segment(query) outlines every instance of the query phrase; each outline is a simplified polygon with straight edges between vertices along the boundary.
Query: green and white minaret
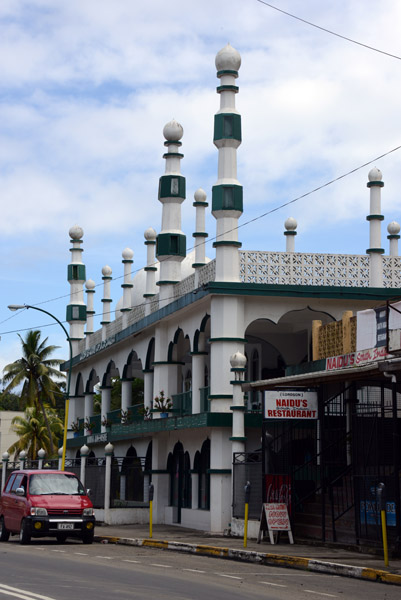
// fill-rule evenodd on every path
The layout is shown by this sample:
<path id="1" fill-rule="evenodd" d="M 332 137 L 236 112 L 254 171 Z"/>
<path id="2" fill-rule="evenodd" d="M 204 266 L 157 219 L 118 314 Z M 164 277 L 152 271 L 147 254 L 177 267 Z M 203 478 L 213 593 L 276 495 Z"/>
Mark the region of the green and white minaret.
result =
<path id="1" fill-rule="evenodd" d="M 237 178 L 237 150 L 241 142 L 241 117 L 235 106 L 235 96 L 238 91 L 236 80 L 241 63 L 240 53 L 228 43 L 217 55 L 215 60 L 217 75 L 221 82 L 216 91 L 220 94 L 220 108 L 214 119 L 214 143 L 219 152 L 218 163 L 218 179 L 212 190 L 212 213 L 216 220 L 216 240 L 214 244 L 216 251 L 216 281 L 239 281 L 239 254 L 238 249 L 242 246 L 238 240 L 238 221 L 243 211 L 243 189 Z"/>
<path id="2" fill-rule="evenodd" d="M 69 229 L 70 240 L 72 244 L 71 253 L 71 262 L 68 266 L 68 281 L 70 285 L 70 302 L 67 306 L 66 313 L 66 320 L 70 326 L 70 331 L 69 335 L 72 343 L 72 349 L 74 353 L 78 352 L 78 342 L 84 338 L 84 328 L 86 321 L 86 306 L 84 300 L 84 292 L 83 288 L 86 278 L 86 273 L 85 266 L 82 261 L 82 255 L 83 249 L 81 248 L 83 233 L 83 229 L 77 225 Z"/>
<path id="3" fill-rule="evenodd" d="M 181 230 L 181 205 L 186 196 L 186 182 L 180 171 L 180 162 L 183 156 L 179 151 L 183 134 L 183 127 L 173 119 L 173 120 L 166 124 L 163 130 L 163 134 L 166 140 L 165 145 L 169 151 L 162 157 L 166 159 L 165 175 L 160 177 L 158 199 L 163 204 L 162 215 L 162 226 L 156 240 L 156 255 L 160 263 L 160 278 L 157 284 L 160 288 L 159 299 L 159 308 L 165 305 L 172 300 L 174 287 L 181 279 L 181 263 L 186 255 L 186 237 Z"/>

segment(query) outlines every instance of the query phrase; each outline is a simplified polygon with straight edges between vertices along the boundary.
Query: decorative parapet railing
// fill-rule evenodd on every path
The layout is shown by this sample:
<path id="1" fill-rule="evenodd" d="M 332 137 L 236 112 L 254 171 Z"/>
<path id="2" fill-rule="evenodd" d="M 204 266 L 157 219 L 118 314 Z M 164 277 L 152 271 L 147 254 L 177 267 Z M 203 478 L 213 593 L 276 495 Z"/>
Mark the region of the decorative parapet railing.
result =
<path id="1" fill-rule="evenodd" d="M 383 257 L 383 286 L 387 288 L 394 288 L 401 287 L 401 257 Z"/>
<path id="2" fill-rule="evenodd" d="M 345 287 L 369 287 L 369 255 L 348 255 L 326 254 L 249 251 L 240 251 L 240 276 L 243 283 L 298 285 L 336 286 Z"/>

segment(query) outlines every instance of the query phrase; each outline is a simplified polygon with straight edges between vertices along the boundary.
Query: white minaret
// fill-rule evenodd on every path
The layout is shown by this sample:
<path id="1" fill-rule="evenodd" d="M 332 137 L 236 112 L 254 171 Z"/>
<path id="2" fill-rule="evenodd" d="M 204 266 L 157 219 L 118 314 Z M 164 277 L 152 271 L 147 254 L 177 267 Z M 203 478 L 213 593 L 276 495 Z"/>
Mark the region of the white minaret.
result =
<path id="1" fill-rule="evenodd" d="M 381 188 L 385 185 L 382 181 L 382 173 L 378 168 L 374 167 L 369 171 L 367 187 L 370 188 L 370 214 L 366 217 L 370 224 L 370 246 L 366 251 L 370 256 L 370 287 L 383 287 L 383 273 L 382 254 L 384 254 L 384 250 L 381 246 L 381 221 L 385 218 L 381 213 Z"/>
<path id="2" fill-rule="evenodd" d="M 92 279 L 88 279 L 85 284 L 87 297 L 87 322 L 85 336 L 86 334 L 86 348 L 90 348 L 90 337 L 94 332 L 94 316 L 95 312 L 94 307 L 94 297 L 96 284 Z"/>
<path id="3" fill-rule="evenodd" d="M 400 233 L 400 224 L 394 221 L 392 221 L 387 228 L 388 234 L 387 238 L 389 241 L 389 255 L 393 257 L 398 257 L 398 241 L 400 238 L 399 231 Z"/>
<path id="4" fill-rule="evenodd" d="M 286 253 L 293 253 L 295 250 L 295 237 L 297 234 L 296 230 L 297 226 L 297 222 L 292 216 L 286 219 L 284 225 L 285 229 L 284 236 L 286 236 Z"/>
<path id="5" fill-rule="evenodd" d="M 156 255 L 160 262 L 160 278 L 158 284 L 160 286 L 159 305 L 160 309 L 173 300 L 174 285 L 181 280 L 181 263 L 186 255 L 186 238 L 181 229 L 181 205 L 185 198 L 186 189 L 185 179 L 180 172 L 180 162 L 183 157 L 178 151 L 181 145 L 180 141 L 183 135 L 183 127 L 173 119 L 165 125 L 163 132 L 168 150 L 163 156 L 166 160 L 165 174 L 159 179 L 159 201 L 163 204 L 162 215 L 162 228 L 157 237 L 156 250 Z"/>
<path id="6" fill-rule="evenodd" d="M 103 318 L 101 322 L 102 328 L 102 340 L 106 339 L 106 328 L 111 320 L 110 316 L 111 312 L 111 308 L 110 305 L 112 301 L 110 294 L 110 283 L 112 279 L 112 270 L 110 266 L 106 265 L 102 268 L 102 279 L 104 283 L 103 288 L 103 296 L 102 300 L 103 306 Z"/>
<path id="7" fill-rule="evenodd" d="M 208 204 L 206 201 L 207 196 L 205 191 L 201 187 L 195 192 L 193 205 L 196 210 L 196 230 L 193 234 L 195 241 L 195 262 L 191 265 L 195 270 L 195 288 L 199 287 L 199 268 L 206 264 L 205 243 L 205 239 L 209 236 L 205 231 L 205 214 Z"/>
<path id="8" fill-rule="evenodd" d="M 216 251 L 216 281 L 240 281 L 239 266 L 239 249 L 241 245 L 238 241 L 238 221 L 243 211 L 243 190 L 237 178 L 237 149 L 241 143 L 241 117 L 235 106 L 235 98 L 238 88 L 235 83 L 241 63 L 240 53 L 228 43 L 216 56 L 215 62 L 220 85 L 216 90 L 220 95 L 220 110 L 215 114 L 214 127 L 214 143 L 219 152 L 218 163 L 218 179 L 212 190 L 212 213 L 216 220 L 216 240 L 214 244 Z"/>
<path id="9" fill-rule="evenodd" d="M 123 305 L 121 311 L 123 314 L 123 327 L 127 327 L 127 314 L 131 309 L 131 300 L 132 296 L 131 291 L 133 287 L 132 280 L 132 270 L 133 258 L 134 254 L 133 250 L 127 247 L 123 250 L 122 255 L 122 262 L 124 266 L 124 281 L 121 286 L 123 290 Z"/>
<path id="10" fill-rule="evenodd" d="M 150 227 L 144 232 L 145 244 L 147 247 L 147 264 L 144 269 L 146 274 L 146 283 L 145 292 L 143 296 L 145 299 L 145 315 L 149 315 L 151 311 L 151 299 L 157 294 L 156 283 L 156 273 L 157 271 L 155 254 L 157 233 L 154 229 Z"/>
<path id="11" fill-rule="evenodd" d="M 82 228 L 75 224 L 69 231 L 72 245 L 71 252 L 71 262 L 68 266 L 68 279 L 70 286 L 70 302 L 67 307 L 66 312 L 66 320 L 70 326 L 70 331 L 69 335 L 72 343 L 72 349 L 74 354 L 78 352 L 78 344 L 80 340 L 84 338 L 84 328 L 86 320 L 86 306 L 84 301 L 83 286 L 86 279 L 85 266 L 82 261 L 82 254 L 83 250 L 81 246 L 84 232 Z"/>

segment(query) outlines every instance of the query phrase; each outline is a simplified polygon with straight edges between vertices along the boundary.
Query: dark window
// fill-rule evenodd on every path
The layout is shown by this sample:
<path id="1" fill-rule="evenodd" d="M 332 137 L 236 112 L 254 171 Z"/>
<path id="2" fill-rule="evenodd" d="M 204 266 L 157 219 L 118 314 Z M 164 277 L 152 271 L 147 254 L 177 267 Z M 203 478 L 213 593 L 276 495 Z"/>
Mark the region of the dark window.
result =
<path id="1" fill-rule="evenodd" d="M 232 187 L 224 187 L 223 190 L 223 209 L 234 209 L 234 191 Z"/>
<path id="2" fill-rule="evenodd" d="M 208 472 L 210 468 L 210 440 L 206 440 L 203 444 L 201 450 L 198 467 L 198 503 L 199 509 L 210 510 L 210 473 Z"/>
<path id="3" fill-rule="evenodd" d="M 21 485 L 22 480 L 24 476 L 24 474 L 17 474 L 12 485 L 11 490 L 12 493 L 15 493 L 16 489 L 20 487 Z"/>
<path id="4" fill-rule="evenodd" d="M 223 137 L 226 138 L 232 138 L 233 136 L 233 117 L 231 116 L 224 116 L 223 119 Z"/>
<path id="5" fill-rule="evenodd" d="M 178 236 L 172 235 L 171 236 L 171 246 L 170 250 L 172 254 L 177 254 L 178 252 Z"/>

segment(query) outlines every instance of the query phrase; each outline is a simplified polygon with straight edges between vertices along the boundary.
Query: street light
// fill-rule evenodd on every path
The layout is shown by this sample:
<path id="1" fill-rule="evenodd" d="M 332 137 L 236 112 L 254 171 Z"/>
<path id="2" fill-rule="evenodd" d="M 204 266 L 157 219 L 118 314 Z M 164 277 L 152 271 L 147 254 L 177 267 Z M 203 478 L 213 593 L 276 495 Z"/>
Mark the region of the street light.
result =
<path id="1" fill-rule="evenodd" d="M 62 328 L 66 335 L 67 340 L 69 345 L 69 364 L 68 373 L 66 394 L 65 399 L 65 416 L 63 438 L 63 444 L 62 463 L 61 468 L 64 472 L 65 468 L 66 443 L 67 441 L 68 417 L 69 409 L 69 400 L 71 376 L 72 364 L 72 359 L 73 357 L 71 340 L 67 331 L 65 327 L 57 317 L 51 313 L 41 308 L 34 306 L 24 304 L 24 305 L 11 304 L 7 308 L 12 311 L 16 311 L 30 308 L 41 312 L 46 314 L 55 320 Z"/>

